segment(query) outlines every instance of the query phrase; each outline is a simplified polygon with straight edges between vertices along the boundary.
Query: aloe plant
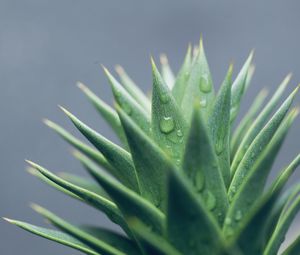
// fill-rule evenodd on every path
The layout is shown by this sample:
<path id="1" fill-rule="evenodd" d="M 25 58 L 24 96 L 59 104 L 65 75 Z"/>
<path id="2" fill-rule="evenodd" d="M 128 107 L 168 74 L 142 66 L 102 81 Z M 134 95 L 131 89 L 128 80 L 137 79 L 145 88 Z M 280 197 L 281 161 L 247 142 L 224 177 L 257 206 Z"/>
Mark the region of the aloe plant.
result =
<path id="1" fill-rule="evenodd" d="M 161 73 L 152 59 L 153 85 L 151 99 L 146 96 L 120 66 L 116 68 L 120 82 L 104 67 L 105 73 L 111 86 L 115 101 L 114 110 L 80 82 L 79 87 L 118 136 L 122 145 L 115 144 L 88 126 L 63 107 L 61 109 L 92 146 L 86 144 L 52 121 L 45 120 L 46 124 L 74 147 L 74 155 L 82 164 L 92 178 L 88 179 L 70 173 L 56 174 L 29 160 L 29 172 L 54 188 L 101 211 L 113 222 L 122 228 L 122 233 L 117 233 L 97 225 L 91 226 L 72 224 L 37 204 L 32 208 L 47 219 L 57 230 L 35 226 L 21 221 L 6 219 L 10 222 L 32 233 L 92 255 L 152 255 L 156 254 L 179 255 L 251 255 L 258 254 L 269 255 L 278 254 L 286 233 L 300 207 L 300 184 L 284 187 L 300 162 L 299 154 L 269 185 L 265 184 L 283 142 L 299 110 L 291 106 L 298 87 L 279 105 L 291 75 L 285 78 L 268 102 L 263 106 L 267 94 L 265 88 L 261 91 L 238 125 L 234 128 L 242 99 L 249 85 L 254 71 L 252 63 L 253 52 L 248 58 L 233 82 L 231 65 L 220 88 L 216 93 L 201 40 L 198 50 L 188 49 L 182 66 L 176 77 L 171 69 L 164 54 L 161 58 Z M 282 254 L 287 255 L 300 254 L 300 236 Z"/>

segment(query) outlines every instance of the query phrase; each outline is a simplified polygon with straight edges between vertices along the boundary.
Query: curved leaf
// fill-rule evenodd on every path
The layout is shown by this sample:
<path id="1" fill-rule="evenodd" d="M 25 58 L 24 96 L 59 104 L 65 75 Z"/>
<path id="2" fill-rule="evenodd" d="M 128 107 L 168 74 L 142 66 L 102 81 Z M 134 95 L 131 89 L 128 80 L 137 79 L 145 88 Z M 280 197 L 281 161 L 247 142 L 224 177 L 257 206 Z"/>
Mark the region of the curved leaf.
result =
<path id="1" fill-rule="evenodd" d="M 73 193 L 87 203 L 102 211 L 114 222 L 122 226 L 126 226 L 117 206 L 111 201 L 92 192 L 72 184 L 53 174 L 44 168 L 30 161 L 27 161 L 30 165 L 46 178 L 53 182 L 57 185 L 70 192 Z"/>
<path id="2" fill-rule="evenodd" d="M 140 90 L 139 86 L 137 86 L 120 65 L 117 65 L 115 69 L 120 78 L 121 82 L 124 87 L 133 98 L 147 111 L 150 112 L 150 105 L 151 107 L 150 101 L 143 91 Z"/>
<path id="3" fill-rule="evenodd" d="M 175 78 L 174 74 L 169 65 L 167 56 L 165 54 L 161 54 L 160 57 L 161 66 L 161 70 L 162 76 L 165 82 L 171 91 L 174 86 L 175 82 Z"/>
<path id="4" fill-rule="evenodd" d="M 91 235 L 79 228 L 71 224 L 60 218 L 51 212 L 40 206 L 34 204 L 32 207 L 33 209 L 44 217 L 48 220 L 55 226 L 70 235 L 74 237 L 101 254 L 106 255 L 126 255 L 126 254 L 118 250 L 114 247 L 103 241 Z"/>
<path id="5" fill-rule="evenodd" d="M 106 121 L 114 131 L 117 135 L 124 145 L 126 145 L 126 139 L 119 119 L 118 116 L 114 110 L 107 104 L 97 96 L 87 87 L 82 83 L 80 82 L 79 81 L 78 86 L 88 98 L 89 101 L 93 104 L 96 109 Z"/>
<path id="6" fill-rule="evenodd" d="M 128 187 L 132 188 L 134 191 L 139 192 L 138 182 L 135 169 L 130 155 L 128 152 L 123 149 L 102 136 L 79 120 L 72 114 L 65 109 L 61 108 L 70 119 L 76 127 L 96 148 L 104 155 L 107 160 L 113 167 L 111 172 L 114 176 Z"/>
<path id="7" fill-rule="evenodd" d="M 127 220 L 131 218 L 137 218 L 139 219 L 150 227 L 156 232 L 161 233 L 163 229 L 163 225 L 164 215 L 154 206 L 149 202 L 131 190 L 116 181 L 111 177 L 102 172 L 93 162 L 83 155 L 76 151 L 75 155 L 81 162 L 86 169 L 90 172 L 99 183 L 106 191 L 111 198 L 115 201 L 125 218 Z"/>
<path id="8" fill-rule="evenodd" d="M 113 91 L 114 97 L 116 101 L 120 106 L 134 121 L 145 133 L 149 134 L 150 132 L 149 128 L 150 126 L 150 117 L 148 112 L 141 106 L 135 100 L 122 86 L 110 73 L 105 67 L 104 71 L 108 79 Z"/>
<path id="9" fill-rule="evenodd" d="M 251 106 L 248 111 L 243 118 L 236 129 L 231 139 L 231 158 L 233 159 L 239 146 L 241 143 L 245 135 L 248 131 L 252 124 L 254 120 L 254 118 L 258 111 L 261 107 L 263 103 L 267 96 L 268 92 L 266 89 L 262 89 L 254 100 Z"/>
<path id="10" fill-rule="evenodd" d="M 240 145 L 237 150 L 236 154 L 234 158 L 231 167 L 232 175 L 232 177 L 235 172 L 248 149 L 251 144 L 256 137 L 262 129 L 264 126 L 267 120 L 276 107 L 285 89 L 288 84 L 291 77 L 289 74 L 282 82 L 279 86 L 275 93 L 268 103 L 263 109 L 259 115 L 252 124 L 247 133 L 244 134 L 244 137 Z"/>
<path id="11" fill-rule="evenodd" d="M 44 238 L 70 247 L 85 253 L 85 254 L 92 255 L 100 255 L 99 253 L 91 249 L 77 239 L 65 233 L 58 231 L 50 229 L 40 227 L 23 222 L 4 218 L 4 219 L 10 223 L 15 225 L 31 233 Z"/>
<path id="12" fill-rule="evenodd" d="M 280 124 L 287 113 L 290 107 L 297 92 L 299 87 L 297 87 L 284 102 L 281 106 L 269 121 L 259 133 L 251 144 L 249 148 L 245 154 L 234 175 L 228 192 L 229 199 L 232 199 L 242 183 L 244 179 L 248 174 L 258 158 L 269 143 Z"/>

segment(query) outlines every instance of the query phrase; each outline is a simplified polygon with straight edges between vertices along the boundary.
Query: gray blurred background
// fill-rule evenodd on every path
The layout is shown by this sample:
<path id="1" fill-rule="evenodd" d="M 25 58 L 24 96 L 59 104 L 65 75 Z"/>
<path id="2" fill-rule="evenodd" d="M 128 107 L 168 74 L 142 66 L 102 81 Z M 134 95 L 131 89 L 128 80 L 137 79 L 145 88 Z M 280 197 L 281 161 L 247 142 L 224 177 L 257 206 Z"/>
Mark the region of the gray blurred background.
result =
<path id="1" fill-rule="evenodd" d="M 254 96 L 262 87 L 267 86 L 272 91 L 289 71 L 295 72 L 289 91 L 300 81 L 300 53 L 299 49 L 300 31 L 299 1 L 293 0 L 251 1 L 229 0 L 224 1 L 208 0 L 154 0 L 148 1 L 118 0 L 51 0 L 0 0 L 0 174 L 0 215 L 30 222 L 41 225 L 46 225 L 42 219 L 28 207 L 30 202 L 36 202 L 50 209 L 59 215 L 73 222 L 95 222 L 102 225 L 110 226 L 106 218 L 94 210 L 75 201 L 44 185 L 25 171 L 24 158 L 31 159 L 55 171 L 69 171 L 75 173 L 84 174 L 83 169 L 70 155 L 68 146 L 50 130 L 42 124 L 41 119 L 47 117 L 67 127 L 78 136 L 76 131 L 57 107 L 57 103 L 65 106 L 87 123 L 109 138 L 115 139 L 105 123 L 101 120 L 75 85 L 76 81 L 81 80 L 108 102 L 111 102 L 112 96 L 107 82 L 100 67 L 101 62 L 112 70 L 115 64 L 121 64 L 145 91 L 149 89 L 151 82 L 149 58 L 151 53 L 157 60 L 161 52 L 167 53 L 174 69 L 177 70 L 182 60 L 188 43 L 197 43 L 201 32 L 204 38 L 204 43 L 216 86 L 221 82 L 230 61 L 234 61 L 237 70 L 253 47 L 256 51 L 255 61 L 257 68 L 255 77 L 242 108 L 242 114 L 246 110 Z M 0 220 L 0 253 L 8 255 L 27 254 L 38 254 L 49 255 L 58 254 L 73 255 L 77 252 L 26 233 Z M 299 150 L 299 119 L 293 127 L 274 168 L 279 169 L 294 157 Z M 297 229 L 296 224 L 288 235 L 293 238 Z M 294 180 L 300 177 L 299 173 L 295 175 Z"/>

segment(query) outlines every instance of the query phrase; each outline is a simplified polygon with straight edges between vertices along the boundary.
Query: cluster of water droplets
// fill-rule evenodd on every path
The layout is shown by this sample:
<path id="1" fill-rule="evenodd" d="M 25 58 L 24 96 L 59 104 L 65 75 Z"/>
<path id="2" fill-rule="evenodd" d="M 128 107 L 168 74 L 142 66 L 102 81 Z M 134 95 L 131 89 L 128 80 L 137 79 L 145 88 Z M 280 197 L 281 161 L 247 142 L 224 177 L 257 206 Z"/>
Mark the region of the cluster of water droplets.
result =
<path id="1" fill-rule="evenodd" d="M 175 163 L 178 165 L 180 164 L 180 155 L 176 147 L 176 144 L 181 144 L 183 141 L 183 131 L 179 128 L 178 128 L 174 119 L 172 116 L 163 116 L 160 121 L 159 124 L 159 129 L 161 133 L 163 133 L 166 137 L 168 141 L 171 141 L 173 146 L 169 145 L 166 146 L 167 152 L 173 158 Z M 166 92 L 161 92 L 159 95 L 160 100 L 162 104 L 167 104 L 170 102 L 170 98 Z"/>

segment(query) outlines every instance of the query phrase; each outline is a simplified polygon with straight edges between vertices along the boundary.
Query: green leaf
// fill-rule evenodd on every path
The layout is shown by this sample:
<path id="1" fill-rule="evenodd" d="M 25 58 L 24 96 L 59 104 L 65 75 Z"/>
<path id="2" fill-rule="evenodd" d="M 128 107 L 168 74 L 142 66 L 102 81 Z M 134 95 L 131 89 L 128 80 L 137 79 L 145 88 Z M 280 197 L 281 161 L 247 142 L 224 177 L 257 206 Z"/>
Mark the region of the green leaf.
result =
<path id="1" fill-rule="evenodd" d="M 286 207 L 289 207 L 281 213 L 280 217 L 273 233 L 265 249 L 264 255 L 276 255 L 281 245 L 285 238 L 285 236 L 289 228 L 297 213 L 299 212 L 300 208 L 300 197 L 298 193 L 299 192 L 299 185 L 296 190 L 298 191 L 297 193 L 294 192 L 287 203 L 286 202 Z"/>
<path id="2" fill-rule="evenodd" d="M 230 66 L 229 70 L 217 96 L 216 97 L 211 114 L 209 120 L 209 126 L 211 131 L 212 139 L 214 147 L 217 157 L 225 185 L 228 187 L 230 182 L 230 146 L 229 142 L 230 130 L 230 113 L 231 91 L 231 86 L 232 66 Z"/>
<path id="3" fill-rule="evenodd" d="M 79 228 L 97 238 L 105 242 L 128 255 L 141 255 L 138 251 L 139 248 L 136 244 L 126 237 L 110 230 L 99 227 L 90 226 L 84 225 L 80 225 Z"/>
<path id="4" fill-rule="evenodd" d="M 236 118 L 240 108 L 240 104 L 245 91 L 245 89 L 247 78 L 253 57 L 254 52 L 252 51 L 243 66 L 232 85 L 231 92 L 231 108 L 230 119 L 230 123 L 233 123 Z"/>
<path id="5" fill-rule="evenodd" d="M 298 236 L 294 242 L 281 254 L 284 255 L 298 255 L 300 252 L 300 236 Z"/>
<path id="6" fill-rule="evenodd" d="M 119 108 L 118 112 L 124 129 L 126 134 L 131 153 L 138 176 L 141 195 L 163 211 L 165 211 L 166 205 L 167 190 L 166 189 L 166 177 L 169 171 L 174 168 L 173 164 L 171 162 L 154 142 L 147 137 L 139 127 Z"/>
<path id="7" fill-rule="evenodd" d="M 200 197 L 196 195 L 190 183 L 186 180 L 184 175 L 176 171 L 171 171 L 169 179 L 169 196 L 167 222 L 167 236 L 171 244 L 177 249 L 184 254 L 195 255 L 217 254 L 222 248 L 223 243 L 218 225 L 214 218 L 212 217 L 211 213 L 207 210 Z"/>
<path id="8" fill-rule="evenodd" d="M 280 99 L 285 90 L 285 89 L 288 84 L 291 77 L 289 74 L 282 82 L 279 86 L 277 90 L 266 106 L 263 109 L 259 115 L 255 120 L 249 129 L 247 133 L 244 133 L 244 137 L 240 145 L 237 150 L 235 157 L 233 159 L 231 167 L 232 175 L 233 176 L 240 163 L 248 149 L 251 144 L 256 137 L 262 129 L 273 111 L 275 110 Z"/>
<path id="9" fill-rule="evenodd" d="M 86 169 L 91 173 L 101 186 L 105 189 L 108 194 L 115 202 L 118 206 L 125 218 L 127 220 L 131 218 L 135 218 L 139 219 L 150 227 L 156 232 L 161 233 L 163 228 L 163 224 L 164 216 L 158 209 L 149 202 L 131 190 L 122 185 L 115 180 L 111 177 L 102 172 L 93 162 L 83 155 L 76 151 L 75 155 L 81 162 Z"/>
<path id="10" fill-rule="evenodd" d="M 222 225 L 228 206 L 227 193 L 218 162 L 212 143 L 210 134 L 206 126 L 205 122 L 201 116 L 199 104 L 194 106 L 194 115 L 192 121 L 191 127 L 187 142 L 186 149 L 183 161 L 183 169 L 185 173 L 194 187 L 195 192 L 199 193 L 205 202 L 207 209 L 211 210 L 217 221 Z"/>
<path id="11" fill-rule="evenodd" d="M 153 82 L 152 107 L 152 121 L 151 125 L 152 129 L 152 134 L 154 139 L 163 150 L 179 165 L 180 163 L 184 147 L 184 142 L 186 134 L 187 125 L 182 114 L 175 101 L 170 91 L 164 82 L 157 69 L 153 60 L 152 59 Z"/>
<path id="12" fill-rule="evenodd" d="M 116 101 L 119 105 L 136 123 L 146 134 L 150 134 L 150 114 L 142 107 L 136 101 L 122 86 L 110 73 L 105 67 L 104 71 L 108 79 L 113 91 L 114 97 Z"/>
<path id="13" fill-rule="evenodd" d="M 266 181 L 274 161 L 286 135 L 295 117 L 295 112 L 291 111 L 282 123 L 276 132 L 273 138 L 254 165 L 254 166 L 249 173 L 244 179 L 239 190 L 232 200 L 231 205 L 227 214 L 226 218 L 231 219 L 229 224 L 225 224 L 224 228 L 225 233 L 229 229 L 235 230 L 242 223 L 242 219 L 247 215 L 251 207 L 259 198 L 262 194 L 265 186 Z"/>
<path id="14" fill-rule="evenodd" d="M 127 74 L 123 68 L 119 65 L 117 65 L 115 69 L 119 76 L 122 84 L 127 91 L 147 112 L 150 112 L 150 105 L 151 107 L 150 101 L 143 91 L 140 90 L 139 86 L 136 85 L 133 81 Z"/>
<path id="15" fill-rule="evenodd" d="M 66 195 L 70 196 L 75 199 L 77 199 L 83 202 L 85 202 L 83 199 L 72 192 L 70 190 L 66 189 L 52 181 L 39 172 L 39 171 L 32 167 L 28 167 L 27 170 L 30 174 L 38 178 L 45 183 L 50 186 L 61 192 L 66 194 Z"/>
<path id="16" fill-rule="evenodd" d="M 266 236 L 266 242 L 264 246 L 266 247 L 267 243 L 270 239 L 281 215 L 283 211 L 290 203 L 290 201 L 294 200 L 294 197 L 297 196 L 300 190 L 300 186 L 299 184 L 291 187 L 285 191 L 283 195 L 279 198 L 275 205 L 271 215 L 270 216 L 268 220 Z"/>
<path id="17" fill-rule="evenodd" d="M 242 183 L 244 179 L 248 174 L 258 158 L 269 143 L 280 124 L 287 113 L 297 92 L 299 87 L 297 87 L 284 102 L 281 106 L 265 126 L 259 133 L 251 144 L 244 157 L 239 165 L 233 178 L 228 193 L 229 199 L 232 199 Z"/>
<path id="18" fill-rule="evenodd" d="M 73 174 L 71 174 L 66 172 L 62 172 L 58 174 L 59 176 L 68 182 L 85 189 L 95 193 L 103 197 L 108 198 L 110 198 L 109 197 L 100 185 L 91 180 L 90 180 L 87 178 Z"/>
<path id="19" fill-rule="evenodd" d="M 103 197 L 92 192 L 72 184 L 53 174 L 46 169 L 42 167 L 37 164 L 30 161 L 26 161 L 41 174 L 48 179 L 64 189 L 65 189 L 79 197 L 83 201 L 89 204 L 102 211 L 114 222 L 122 226 L 126 225 L 116 205 L 111 201 Z"/>
<path id="20" fill-rule="evenodd" d="M 113 167 L 111 173 L 126 186 L 131 188 L 135 191 L 139 193 L 138 181 L 137 178 L 136 173 L 131 157 L 129 153 L 123 149 L 102 136 L 82 122 L 72 114 L 65 109 L 61 108 L 70 119 L 76 127 L 96 148 L 104 155 L 107 160 Z"/>
<path id="21" fill-rule="evenodd" d="M 173 97 L 174 97 L 178 105 L 180 107 L 185 93 L 185 91 L 190 74 L 192 64 L 191 53 L 191 45 L 189 45 L 184 61 L 183 65 L 182 65 L 180 70 L 176 78 L 175 84 L 172 90 Z"/>
<path id="22" fill-rule="evenodd" d="M 212 106 L 214 101 L 214 91 L 213 84 L 208 64 L 206 58 L 203 46 L 202 39 L 200 41 L 199 51 L 194 61 L 191 69 L 190 76 L 187 83 L 183 98 L 181 107 L 188 124 L 192 116 L 193 108 L 193 102 L 196 100 L 200 100 L 200 104 L 201 104 L 204 115 L 208 113 Z"/>
<path id="23" fill-rule="evenodd" d="M 112 108 L 97 96 L 87 87 L 82 83 L 78 82 L 78 86 L 84 93 L 88 98 L 91 103 L 93 104 L 96 109 L 106 121 L 114 131 L 125 146 L 127 144 L 121 124 L 117 114 Z"/>
<path id="24" fill-rule="evenodd" d="M 106 169 L 110 172 L 114 172 L 115 171 L 112 166 L 111 166 L 103 155 L 103 154 L 82 142 L 60 126 L 53 122 L 49 120 L 45 119 L 44 122 L 46 125 L 52 129 L 66 141 L 70 144 L 75 148 L 80 151 L 93 160 L 101 166 Z"/>
<path id="25" fill-rule="evenodd" d="M 255 65 L 251 64 L 249 67 L 245 83 L 245 92 L 246 92 L 251 83 L 255 70 Z"/>
<path id="26" fill-rule="evenodd" d="M 169 65 L 167 56 L 165 54 L 161 54 L 160 56 L 161 68 L 162 77 L 164 80 L 166 84 L 169 88 L 171 91 L 174 86 L 175 82 L 175 78 L 174 74 Z"/>
<path id="27" fill-rule="evenodd" d="M 232 241 L 233 244 L 237 244 L 241 251 L 243 255 L 263 254 L 263 250 L 265 241 L 269 218 L 271 214 L 275 204 L 278 199 L 281 189 L 277 192 L 269 192 L 256 202 L 251 209 L 250 213 L 245 218 L 242 225 L 236 233 Z M 228 228 L 225 234 L 228 238 L 234 233 Z M 227 223 L 230 221 L 226 219 Z M 251 242 L 251 245 L 248 243 Z"/>
<path id="28" fill-rule="evenodd" d="M 91 249 L 81 242 L 75 238 L 69 235 L 62 232 L 50 229 L 40 227 L 29 224 L 24 222 L 12 220 L 11 219 L 3 218 L 10 223 L 15 225 L 27 231 L 36 235 L 44 238 L 61 244 L 75 249 L 90 255 L 100 255 L 99 253 Z"/>
<path id="29" fill-rule="evenodd" d="M 262 89 L 254 100 L 248 111 L 243 118 L 237 127 L 231 139 L 231 158 L 233 159 L 236 153 L 238 148 L 242 141 L 245 135 L 248 131 L 254 121 L 254 119 L 257 113 L 260 109 L 263 103 L 267 96 L 268 92 L 266 89 Z"/>
<path id="30" fill-rule="evenodd" d="M 278 176 L 272 184 L 271 187 L 274 193 L 276 190 L 280 188 L 286 184 L 290 177 L 294 172 L 300 164 L 300 154 L 298 154 L 294 160 L 283 170 L 282 170 Z"/>
<path id="31" fill-rule="evenodd" d="M 154 233 L 142 223 L 136 220 L 133 220 L 129 222 L 130 227 L 132 228 L 134 232 L 139 238 L 142 242 L 144 249 L 147 250 L 147 254 L 152 255 L 181 255 L 167 240 L 160 236 Z"/>
<path id="32" fill-rule="evenodd" d="M 51 212 L 45 209 L 40 206 L 34 204 L 32 207 L 33 209 L 44 217 L 48 220 L 55 226 L 61 230 L 74 237 L 101 254 L 106 255 L 127 255 L 114 247 L 103 241 L 91 235 L 77 227 L 60 218 Z"/>

